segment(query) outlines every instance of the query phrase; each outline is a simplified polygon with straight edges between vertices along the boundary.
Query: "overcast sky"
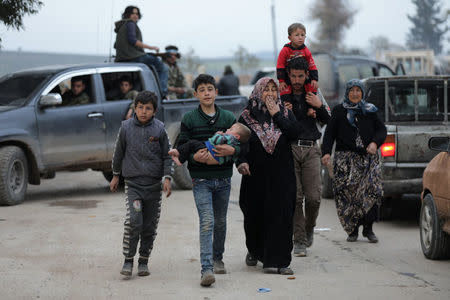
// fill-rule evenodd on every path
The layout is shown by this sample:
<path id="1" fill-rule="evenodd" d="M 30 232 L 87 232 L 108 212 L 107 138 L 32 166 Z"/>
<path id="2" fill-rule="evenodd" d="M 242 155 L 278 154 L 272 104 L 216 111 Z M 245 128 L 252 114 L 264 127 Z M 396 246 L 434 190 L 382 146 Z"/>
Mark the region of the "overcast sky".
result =
<path id="1" fill-rule="evenodd" d="M 65 53 L 90 54 L 104 55 L 109 53 L 110 47 L 114 42 L 115 34 L 111 33 L 113 22 L 119 20 L 122 12 L 127 5 L 135 5 L 139 7 L 143 16 L 138 24 L 141 29 L 145 43 L 163 48 L 169 44 L 176 44 L 182 53 L 191 48 L 201 57 L 231 56 L 234 50 L 241 44 L 251 52 L 273 51 L 272 30 L 270 8 L 273 0 L 173 0 L 169 1 L 143 0 L 130 1 L 116 0 L 43 0 L 44 5 L 37 15 L 24 17 L 25 30 L 19 32 L 12 30 L 6 31 L 5 27 L 0 25 L 3 50 L 14 50 Z M 366 48 L 371 37 L 384 35 L 392 42 L 404 45 L 411 24 L 406 14 L 415 14 L 415 7 L 410 0 L 348 0 L 351 6 L 358 10 L 352 27 L 346 31 L 343 43 L 350 47 Z M 275 0 L 277 44 L 278 51 L 287 40 L 287 28 L 291 23 L 298 22 L 304 23 L 307 29 L 307 46 L 309 37 L 314 39 L 317 23 L 308 18 L 311 5 L 315 0 Z M 444 8 L 450 9 L 450 1 L 442 1 Z M 448 39 L 444 44 L 445 51 L 450 49 Z"/>

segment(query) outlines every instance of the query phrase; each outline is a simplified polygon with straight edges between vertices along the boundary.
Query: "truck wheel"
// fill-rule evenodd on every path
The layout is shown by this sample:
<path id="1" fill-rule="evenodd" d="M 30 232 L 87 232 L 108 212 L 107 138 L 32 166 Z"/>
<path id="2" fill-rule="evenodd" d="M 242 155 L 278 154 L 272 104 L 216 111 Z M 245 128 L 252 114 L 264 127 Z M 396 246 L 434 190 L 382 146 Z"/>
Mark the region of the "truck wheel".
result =
<path id="1" fill-rule="evenodd" d="M 174 170 L 173 177 L 175 182 L 179 188 L 187 190 L 192 188 L 192 180 L 190 176 L 189 172 L 187 168 L 187 162 L 186 162 L 181 166 L 174 166 Z"/>
<path id="2" fill-rule="evenodd" d="M 428 259 L 440 259 L 450 257 L 450 236 L 441 229 L 439 217 L 437 211 L 433 198 L 431 194 L 427 194 L 424 199 L 422 204 L 420 216 L 420 235 L 421 247 L 424 254 Z"/>
<path id="3" fill-rule="evenodd" d="M 26 156 L 21 148 L 14 146 L 8 146 L 0 148 L 0 205 L 16 205 L 21 203 L 24 199 L 27 187 L 28 179 L 28 168 Z"/>
<path id="4" fill-rule="evenodd" d="M 334 198 L 334 196 L 332 188 L 332 181 L 329 175 L 327 168 L 326 168 L 322 166 L 321 169 L 322 190 L 321 196 L 323 197 L 321 198 L 326 198 L 330 199 Z"/>

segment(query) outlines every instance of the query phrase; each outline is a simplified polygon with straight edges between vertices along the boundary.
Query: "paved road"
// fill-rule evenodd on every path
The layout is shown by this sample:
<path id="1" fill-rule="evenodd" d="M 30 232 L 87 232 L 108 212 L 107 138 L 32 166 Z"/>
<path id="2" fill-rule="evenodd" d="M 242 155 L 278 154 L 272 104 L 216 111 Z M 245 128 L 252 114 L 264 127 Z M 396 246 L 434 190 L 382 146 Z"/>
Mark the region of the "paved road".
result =
<path id="1" fill-rule="evenodd" d="M 135 276 L 125 281 L 119 273 L 122 264 L 121 243 L 123 228 L 124 201 L 122 193 L 108 193 L 108 186 L 100 173 L 87 171 L 71 173 L 58 173 L 55 179 L 46 181 L 40 186 L 30 186 L 25 204 L 13 207 L 0 207 L 0 298 L 5 299 L 60 299 L 64 298 L 79 299 L 138 299 L 254 299 L 258 298 L 309 299 L 450 299 L 450 261 L 432 261 L 425 259 L 421 252 L 417 222 L 414 218 L 404 218 L 376 224 L 374 228 L 380 240 L 380 244 L 370 244 L 361 238 L 356 243 L 350 244 L 345 241 L 346 236 L 338 222 L 333 201 L 323 200 L 317 227 L 330 230 L 316 232 L 314 244 L 306 258 L 293 258 L 292 266 L 296 278 L 291 280 L 279 275 L 263 274 L 261 265 L 254 267 L 247 267 L 244 262 L 245 253 L 242 217 L 238 204 L 239 174 L 234 176 L 228 218 L 228 234 L 224 259 L 229 274 L 216 276 L 216 283 L 210 288 L 202 288 L 199 284 L 200 271 L 198 237 L 198 221 L 191 191 L 176 190 L 170 198 L 164 199 L 157 239 L 150 263 L 152 275 L 143 278 Z M 270 288 L 271 292 L 263 294 L 257 292 L 257 288 Z"/>

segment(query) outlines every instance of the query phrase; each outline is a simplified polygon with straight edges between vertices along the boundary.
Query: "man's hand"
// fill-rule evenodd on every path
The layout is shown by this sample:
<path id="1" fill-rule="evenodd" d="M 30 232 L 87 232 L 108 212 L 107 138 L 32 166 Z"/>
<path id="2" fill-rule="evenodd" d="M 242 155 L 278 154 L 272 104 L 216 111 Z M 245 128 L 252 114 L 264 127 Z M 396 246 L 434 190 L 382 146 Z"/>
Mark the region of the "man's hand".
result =
<path id="1" fill-rule="evenodd" d="M 322 102 L 318 96 L 311 92 L 308 92 L 306 96 L 306 102 L 310 105 L 315 108 L 320 108 L 322 106 Z"/>
<path id="2" fill-rule="evenodd" d="M 243 175 L 251 175 L 249 167 L 249 164 L 247 163 L 241 163 L 237 168 L 239 173 Z"/>
<path id="3" fill-rule="evenodd" d="M 316 110 L 315 110 L 312 108 L 308 108 L 307 115 L 308 116 L 314 118 L 316 118 Z"/>
<path id="4" fill-rule="evenodd" d="M 166 177 L 164 180 L 163 186 L 163 190 L 167 198 L 168 197 L 171 195 L 171 182 L 170 178 Z"/>
<path id="5" fill-rule="evenodd" d="M 319 86 L 318 87 L 318 82 L 315 80 L 311 80 L 311 86 L 316 90 L 317 90 Z"/>
<path id="6" fill-rule="evenodd" d="M 185 89 L 181 87 L 177 87 L 179 88 L 176 88 L 176 93 L 179 94 L 184 94 L 185 93 Z"/>
<path id="7" fill-rule="evenodd" d="M 118 187 L 119 181 L 119 176 L 115 175 L 114 175 L 110 183 L 110 188 L 111 192 L 116 192 Z"/>
<path id="8" fill-rule="evenodd" d="M 322 158 L 321 160 L 323 165 L 326 166 L 328 166 L 330 163 L 331 158 L 330 154 L 325 154 Z"/>
<path id="9" fill-rule="evenodd" d="M 284 82 L 280 82 L 279 84 L 280 92 L 284 91 L 287 87 L 287 84 Z"/>
<path id="10" fill-rule="evenodd" d="M 372 154 L 372 155 L 376 154 L 377 150 L 377 146 L 375 142 L 371 142 L 367 147 L 366 149 L 367 153 Z"/>
<path id="11" fill-rule="evenodd" d="M 216 145 L 213 149 L 214 153 L 215 151 L 215 156 L 219 157 L 223 157 L 227 156 L 234 155 L 235 151 L 235 147 L 234 149 L 232 146 L 224 144 L 220 145 Z"/>
<path id="12" fill-rule="evenodd" d="M 287 109 L 292 110 L 293 108 L 293 107 L 292 103 L 288 102 L 284 102 L 284 105 Z"/>
<path id="13" fill-rule="evenodd" d="M 205 148 L 199 150 L 194 154 L 193 158 L 194 160 L 200 163 L 206 163 L 208 159 L 208 150 Z"/>

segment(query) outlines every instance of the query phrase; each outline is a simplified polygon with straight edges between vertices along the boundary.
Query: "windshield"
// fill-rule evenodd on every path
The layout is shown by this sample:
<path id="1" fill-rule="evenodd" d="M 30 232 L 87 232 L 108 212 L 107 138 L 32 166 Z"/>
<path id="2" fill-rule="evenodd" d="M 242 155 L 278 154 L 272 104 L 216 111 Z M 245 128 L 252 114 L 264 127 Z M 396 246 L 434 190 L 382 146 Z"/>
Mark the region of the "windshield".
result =
<path id="1" fill-rule="evenodd" d="M 0 106 L 21 106 L 25 104 L 25 103 L 32 93 L 50 74 L 41 74 L 24 74 L 8 75 L 0 79 Z"/>

